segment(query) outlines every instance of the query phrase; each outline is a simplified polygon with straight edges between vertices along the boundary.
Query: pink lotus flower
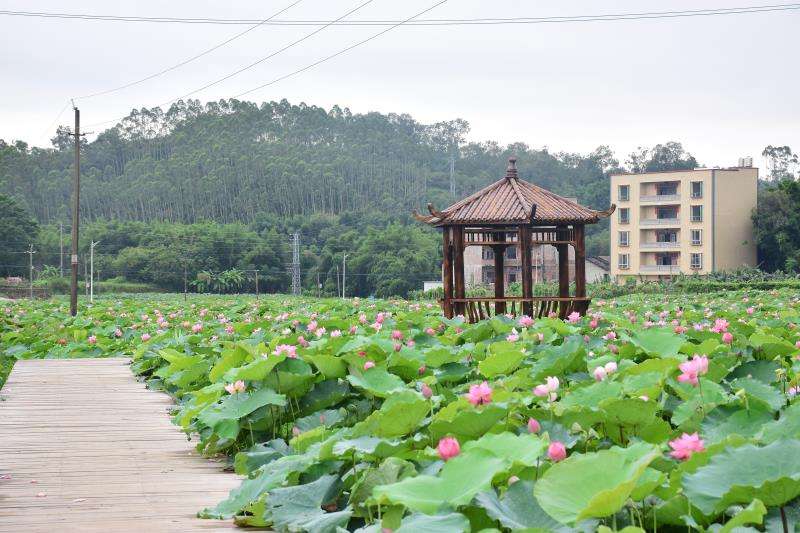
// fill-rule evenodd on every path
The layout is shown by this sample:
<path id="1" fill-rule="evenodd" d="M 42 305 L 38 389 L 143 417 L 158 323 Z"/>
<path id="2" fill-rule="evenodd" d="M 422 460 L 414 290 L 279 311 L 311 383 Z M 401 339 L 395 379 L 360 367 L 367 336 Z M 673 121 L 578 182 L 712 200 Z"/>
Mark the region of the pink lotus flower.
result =
<path id="1" fill-rule="evenodd" d="M 452 437 L 445 437 L 439 440 L 437 447 L 437 452 L 442 459 L 446 461 L 460 454 L 460 446 L 457 440 Z"/>
<path id="2" fill-rule="evenodd" d="M 141 339 L 144 343 L 145 342 L 149 341 L 151 337 L 150 334 L 146 333 L 144 333 L 141 335 Z"/>
<path id="3" fill-rule="evenodd" d="M 595 329 L 597 328 L 599 323 L 596 319 L 592 319 L 589 325 L 591 329 Z"/>
<path id="4" fill-rule="evenodd" d="M 687 329 L 686 327 L 681 325 L 678 325 L 674 327 L 674 332 L 677 334 L 682 334 L 686 333 Z"/>
<path id="5" fill-rule="evenodd" d="M 226 326 L 225 329 L 226 334 L 230 334 L 229 335 L 234 333 L 234 327 L 230 324 Z"/>
<path id="6" fill-rule="evenodd" d="M 87 342 L 91 345 L 95 345 L 97 341 L 97 339 L 95 335 L 92 335 L 87 338 Z"/>
<path id="7" fill-rule="evenodd" d="M 114 336 L 118 338 L 122 337 L 123 333 L 122 333 L 121 329 L 117 328 L 114 332 Z"/>
<path id="8" fill-rule="evenodd" d="M 529 432 L 534 434 L 538 433 L 541 429 L 540 423 L 535 419 L 533 418 L 529 418 L 527 425 Z"/>
<path id="9" fill-rule="evenodd" d="M 787 391 L 787 395 L 790 397 L 795 397 L 798 393 L 799 390 L 798 387 L 791 386 Z"/>
<path id="10" fill-rule="evenodd" d="M 608 341 L 614 340 L 617 338 L 617 334 L 613 331 L 609 331 L 603 338 L 606 340 L 610 340 Z"/>
<path id="11" fill-rule="evenodd" d="M 512 327 L 512 330 L 510 334 L 506 337 L 506 340 L 510 342 L 515 342 L 519 340 L 519 335 L 516 329 Z"/>
<path id="12" fill-rule="evenodd" d="M 542 332 L 538 333 L 537 332 L 536 336 L 539 342 L 543 342 L 544 340 L 544 333 L 540 333 Z"/>
<path id="13" fill-rule="evenodd" d="M 714 326 L 710 330 L 715 333 L 719 333 L 726 332 L 729 326 L 729 321 L 720 318 L 715 320 Z"/>
<path id="14" fill-rule="evenodd" d="M 574 311 L 568 315 L 567 320 L 568 322 L 573 324 L 578 322 L 580 320 L 581 316 L 579 313 Z"/>
<path id="15" fill-rule="evenodd" d="M 402 347 L 402 344 L 398 343 L 395 343 L 393 346 L 394 351 L 397 352 L 401 351 Z"/>
<path id="16" fill-rule="evenodd" d="M 403 338 L 403 334 L 401 331 L 397 330 L 393 330 L 391 334 L 391 338 L 394 340 L 402 340 Z"/>
<path id="17" fill-rule="evenodd" d="M 366 314 L 362 313 L 360 314 L 359 315 L 359 322 L 362 324 L 366 324 L 367 320 L 367 318 Z"/>
<path id="18" fill-rule="evenodd" d="M 532 392 L 538 397 L 547 397 L 551 401 L 555 401 L 557 398 L 557 393 L 560 383 L 557 377 L 548 376 L 544 384 L 537 385 Z"/>
<path id="19" fill-rule="evenodd" d="M 755 310 L 754 307 L 748 307 L 746 310 L 747 314 L 750 315 L 754 314 Z"/>
<path id="20" fill-rule="evenodd" d="M 192 327 L 192 332 L 196 334 L 197 333 L 198 333 L 203 330 L 203 325 L 200 323 L 195 323 Z"/>
<path id="21" fill-rule="evenodd" d="M 432 336 L 436 335 L 436 331 L 431 327 L 428 327 L 425 331 L 425 333 Z"/>
<path id="22" fill-rule="evenodd" d="M 277 346 L 273 352 L 273 355 L 279 356 L 283 354 L 289 358 L 297 358 L 297 347 L 293 345 L 285 344 L 281 344 Z"/>
<path id="23" fill-rule="evenodd" d="M 519 318 L 518 323 L 519 325 L 526 328 L 532 326 L 534 323 L 534 319 L 529 316 L 525 315 L 523 315 Z"/>
<path id="24" fill-rule="evenodd" d="M 565 445 L 559 441 L 553 441 L 548 448 L 548 456 L 553 462 L 558 462 L 566 458 L 567 454 Z"/>
<path id="25" fill-rule="evenodd" d="M 602 381 L 607 377 L 607 373 L 603 366 L 598 366 L 594 369 L 593 374 L 596 381 Z"/>
<path id="26" fill-rule="evenodd" d="M 701 452 L 705 450 L 703 440 L 699 438 L 698 433 L 691 434 L 683 433 L 680 437 L 667 443 L 673 450 L 670 454 L 673 458 L 681 460 L 687 460 L 696 452 Z"/>
<path id="27" fill-rule="evenodd" d="M 349 334 L 353 335 L 357 333 L 357 327 L 354 325 L 349 328 Z"/>
<path id="28" fill-rule="evenodd" d="M 722 334 L 722 339 L 723 343 L 731 345 L 734 339 L 733 335 L 730 332 L 726 331 Z"/>
<path id="29" fill-rule="evenodd" d="M 471 385 L 467 397 L 468 401 L 474 406 L 487 404 L 491 402 L 492 389 L 485 380 L 481 384 Z"/>
<path id="30" fill-rule="evenodd" d="M 363 366 L 364 370 L 367 370 L 375 367 L 375 363 L 372 361 L 366 361 Z"/>
<path id="31" fill-rule="evenodd" d="M 424 398 L 429 399 L 432 397 L 433 393 L 432 389 L 427 384 L 423 383 L 421 387 L 421 392 Z"/>
<path id="32" fill-rule="evenodd" d="M 224 388 L 229 394 L 233 394 L 237 393 L 244 392 L 246 388 L 244 381 L 238 379 L 235 383 L 231 383 L 227 384 Z"/>
<path id="33" fill-rule="evenodd" d="M 307 326 L 306 329 L 310 332 L 315 332 L 318 326 L 317 322 L 315 320 L 311 320 Z"/>
<path id="34" fill-rule="evenodd" d="M 330 336 L 333 338 L 341 337 L 342 336 L 342 332 L 340 330 L 336 329 L 336 330 L 331 331 Z"/>
<path id="35" fill-rule="evenodd" d="M 418 374 L 420 375 L 424 375 L 426 371 L 426 365 L 422 364 L 418 369 Z"/>
<path id="36" fill-rule="evenodd" d="M 708 358 L 704 356 L 695 355 L 692 359 L 684 362 L 678 366 L 682 373 L 678 376 L 677 381 L 684 383 L 690 383 L 694 386 L 699 385 L 699 376 L 707 374 L 708 368 Z"/>

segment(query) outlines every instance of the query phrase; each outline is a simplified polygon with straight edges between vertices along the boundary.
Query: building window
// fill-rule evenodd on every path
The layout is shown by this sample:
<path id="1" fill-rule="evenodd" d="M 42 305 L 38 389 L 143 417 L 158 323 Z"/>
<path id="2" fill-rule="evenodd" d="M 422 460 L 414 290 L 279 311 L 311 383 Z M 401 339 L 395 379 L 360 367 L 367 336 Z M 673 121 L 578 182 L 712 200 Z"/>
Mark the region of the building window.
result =
<path id="1" fill-rule="evenodd" d="M 482 250 L 482 258 L 485 260 L 489 260 L 494 259 L 494 253 L 492 248 L 488 247 L 483 247 Z"/>
<path id="2" fill-rule="evenodd" d="M 619 197 L 619 201 L 629 201 L 630 197 L 630 186 L 628 185 L 619 185 L 618 195 Z"/>
<path id="3" fill-rule="evenodd" d="M 697 270 L 702 269 L 702 254 L 700 253 L 692 253 L 691 256 L 691 261 L 690 266 L 692 269 Z"/>
<path id="4" fill-rule="evenodd" d="M 515 283 L 517 280 L 517 276 L 516 272 L 512 271 L 508 273 L 508 279 L 509 283 Z"/>
<path id="5" fill-rule="evenodd" d="M 702 244 L 702 230 L 697 229 L 693 229 L 692 231 L 691 229 L 691 244 L 695 246 L 703 245 Z"/>
<path id="6" fill-rule="evenodd" d="M 657 184 L 657 196 L 674 195 L 678 195 L 677 184 L 671 182 L 669 183 L 663 183 Z"/>
<path id="7" fill-rule="evenodd" d="M 621 246 L 625 247 L 629 246 L 629 231 L 620 231 L 619 234 L 619 246 Z"/>
<path id="8" fill-rule="evenodd" d="M 517 255 L 517 248 L 514 246 L 510 246 L 506 248 L 506 258 L 511 259 L 516 259 Z"/>
<path id="9" fill-rule="evenodd" d="M 619 211 L 619 223 L 624 224 L 628 224 L 630 221 L 630 212 L 629 208 L 620 208 Z"/>
<path id="10" fill-rule="evenodd" d="M 698 199 L 703 197 L 703 181 L 691 181 L 691 198 Z"/>
<path id="11" fill-rule="evenodd" d="M 629 254 L 619 254 L 618 259 L 618 265 L 619 269 L 624 270 L 630 269 L 629 268 Z"/>
<path id="12" fill-rule="evenodd" d="M 691 222 L 703 222 L 703 205 L 692 205 L 691 208 Z"/>

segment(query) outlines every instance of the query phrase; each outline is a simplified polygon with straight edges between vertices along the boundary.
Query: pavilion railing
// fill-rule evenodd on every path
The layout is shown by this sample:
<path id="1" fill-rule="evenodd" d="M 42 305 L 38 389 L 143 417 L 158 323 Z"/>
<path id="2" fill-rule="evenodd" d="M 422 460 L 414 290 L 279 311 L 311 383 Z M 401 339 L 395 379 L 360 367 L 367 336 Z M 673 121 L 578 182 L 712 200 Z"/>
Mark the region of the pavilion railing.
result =
<path id="1" fill-rule="evenodd" d="M 478 245 L 485 246 L 489 246 L 501 244 L 508 245 L 517 245 L 519 242 L 519 232 L 515 229 L 503 229 L 494 231 L 483 229 L 478 230 L 474 229 L 466 229 L 464 233 L 464 242 L 465 246 L 473 246 Z M 531 231 L 531 244 L 573 244 L 575 240 L 574 231 L 573 227 L 560 227 L 538 228 L 534 227 Z"/>
<path id="2" fill-rule="evenodd" d="M 547 317 L 553 314 L 559 318 L 565 318 L 574 311 L 582 315 L 586 314 L 592 298 L 545 296 L 538 296 L 533 298 L 511 297 L 498 298 L 490 297 L 455 298 L 451 301 L 457 311 L 462 313 L 469 322 L 473 323 L 500 314 L 507 314 L 515 317 L 520 315 L 527 314 L 535 318 Z"/>

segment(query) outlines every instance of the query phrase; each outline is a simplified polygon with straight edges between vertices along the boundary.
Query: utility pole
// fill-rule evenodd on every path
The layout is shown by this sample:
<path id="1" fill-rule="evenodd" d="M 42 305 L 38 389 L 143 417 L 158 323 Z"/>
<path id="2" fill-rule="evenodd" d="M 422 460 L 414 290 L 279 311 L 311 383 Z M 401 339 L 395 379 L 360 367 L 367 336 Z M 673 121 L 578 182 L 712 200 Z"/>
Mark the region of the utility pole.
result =
<path id="1" fill-rule="evenodd" d="M 299 232 L 294 232 L 292 241 L 293 245 L 292 256 L 292 295 L 300 295 L 301 291 L 300 266 L 299 250 L 300 236 Z"/>
<path id="2" fill-rule="evenodd" d="M 93 264 L 94 254 L 94 250 L 95 246 L 99 244 L 99 240 L 98 242 L 91 241 L 90 244 L 90 302 L 93 303 L 93 299 L 94 271 Z"/>
<path id="3" fill-rule="evenodd" d="M 33 265 L 32 258 L 34 253 L 36 253 L 33 248 L 33 244 L 30 244 L 29 249 L 26 253 L 29 255 L 29 295 L 30 299 L 33 299 Z"/>
<path id="4" fill-rule="evenodd" d="M 71 245 L 71 280 L 70 303 L 70 312 L 71 316 L 75 316 L 77 312 L 78 258 L 79 222 L 80 190 L 80 139 L 82 134 L 80 132 L 80 111 L 73 103 L 75 124 L 74 131 L 71 135 L 74 136 L 74 154 L 72 212 Z"/>
<path id="5" fill-rule="evenodd" d="M 340 277 L 339 267 L 337 263 L 336 268 L 336 272 L 337 292 L 337 296 L 341 296 Z"/>
<path id="6" fill-rule="evenodd" d="M 260 299 L 259 298 L 259 269 L 255 269 L 255 286 L 256 300 Z"/>
<path id="7" fill-rule="evenodd" d="M 59 227 L 60 225 L 60 250 L 59 259 L 60 275 L 63 279 L 64 274 L 63 261 L 63 223 L 60 222 Z"/>
<path id="8" fill-rule="evenodd" d="M 319 269 L 317 266 L 316 282 L 317 280 L 317 292 L 318 296 L 316 297 L 320 298 L 321 296 L 321 288 L 322 286 L 320 282 L 320 276 Z"/>
<path id="9" fill-rule="evenodd" d="M 342 299 L 346 298 L 346 262 L 347 252 L 343 253 L 342 262 Z"/>
<path id="10" fill-rule="evenodd" d="M 183 274 L 184 294 L 184 301 L 187 301 L 188 296 L 187 295 L 188 291 L 187 274 L 187 268 L 185 263 L 184 262 Z"/>
<path id="11" fill-rule="evenodd" d="M 455 198 L 456 191 L 455 190 L 454 166 L 455 162 L 455 157 L 451 150 L 450 161 L 450 191 L 451 197 Z"/>

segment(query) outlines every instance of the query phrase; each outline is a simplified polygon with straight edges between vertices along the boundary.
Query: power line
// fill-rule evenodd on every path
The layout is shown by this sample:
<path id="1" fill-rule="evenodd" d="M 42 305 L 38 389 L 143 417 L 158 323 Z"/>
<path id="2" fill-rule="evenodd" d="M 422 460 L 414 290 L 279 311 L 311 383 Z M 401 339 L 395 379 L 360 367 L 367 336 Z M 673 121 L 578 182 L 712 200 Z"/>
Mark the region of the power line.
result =
<path id="1" fill-rule="evenodd" d="M 384 34 L 432 10 L 448 1 L 449 0 L 440 0 L 434 4 L 404 20 L 397 23 L 366 38 L 344 48 L 324 58 L 305 66 L 290 73 L 274 79 L 268 82 L 238 94 L 233 98 L 238 98 L 242 96 L 253 92 L 311 69 L 319 65 L 348 52 L 353 49 L 379 37 Z"/>
<path id="2" fill-rule="evenodd" d="M 589 15 L 576 15 L 541 17 L 473 18 L 449 19 L 422 19 L 410 22 L 409 26 L 495 25 L 512 24 L 530 24 L 630 20 L 718 15 L 755 13 L 794 10 L 800 9 L 800 3 L 787 3 L 725 8 L 715 8 L 688 10 L 636 12 Z M 249 19 L 122 16 L 72 13 L 0 10 L 0 15 L 25 17 L 127 22 L 221 25 L 251 25 L 259 23 L 259 20 Z M 396 24 L 399 20 L 365 20 L 343 21 L 291 19 L 274 19 L 259 25 L 280 26 L 308 26 L 332 23 L 338 26 L 388 26 Z"/>
<path id="3" fill-rule="evenodd" d="M 301 37 L 261 58 L 224 76 L 180 96 L 157 104 L 158 107 L 176 102 L 196 93 L 211 87 L 229 79 L 258 65 L 280 54 L 301 43 L 331 26 L 335 23 L 356 12 L 375 0 L 366 0 L 354 8 L 348 11 L 333 21 L 331 21 Z M 118 122 L 126 117 L 120 117 L 113 119 L 88 125 L 91 126 L 101 125 L 113 122 Z"/>
<path id="4" fill-rule="evenodd" d="M 295 0 L 294 2 L 276 12 L 269 17 L 257 23 L 249 28 L 227 39 L 204 51 L 189 58 L 141 79 L 113 88 L 81 96 L 75 98 L 73 100 L 86 99 L 103 95 L 119 91 L 139 84 L 157 77 L 186 65 L 226 45 L 269 22 L 273 19 L 301 2 L 303 0 Z"/>

